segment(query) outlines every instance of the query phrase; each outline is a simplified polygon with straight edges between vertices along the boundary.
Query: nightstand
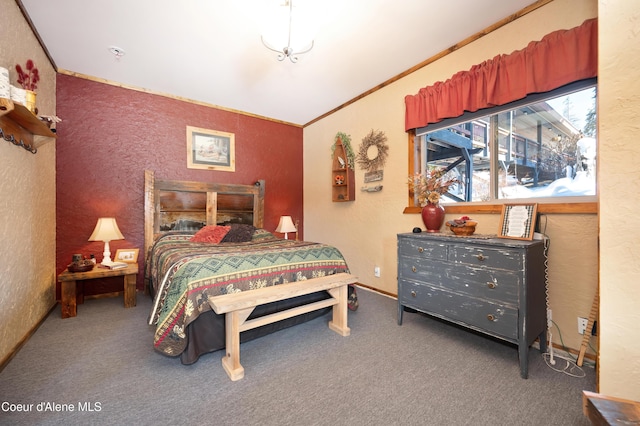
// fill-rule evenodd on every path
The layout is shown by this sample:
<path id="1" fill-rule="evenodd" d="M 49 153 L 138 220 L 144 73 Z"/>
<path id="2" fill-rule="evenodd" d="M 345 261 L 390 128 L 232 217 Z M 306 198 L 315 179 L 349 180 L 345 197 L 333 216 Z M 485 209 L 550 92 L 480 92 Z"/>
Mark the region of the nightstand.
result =
<path id="1" fill-rule="evenodd" d="M 138 272 L 138 264 L 134 263 L 129 265 L 125 268 L 111 270 L 97 265 L 90 271 L 73 273 L 66 270 L 58 276 L 58 280 L 61 284 L 61 304 L 62 318 L 76 317 L 77 313 L 76 305 L 84 303 L 84 291 L 77 295 L 76 290 L 76 282 L 81 281 L 102 278 L 122 276 L 124 281 L 124 308 L 136 306 L 136 279 Z"/>

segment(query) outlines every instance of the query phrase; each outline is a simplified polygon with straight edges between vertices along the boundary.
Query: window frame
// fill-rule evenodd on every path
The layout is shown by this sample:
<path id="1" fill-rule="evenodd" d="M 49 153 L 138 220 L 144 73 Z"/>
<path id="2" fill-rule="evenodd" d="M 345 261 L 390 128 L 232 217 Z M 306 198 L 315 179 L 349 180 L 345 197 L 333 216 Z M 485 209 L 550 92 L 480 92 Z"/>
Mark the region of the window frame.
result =
<path id="1" fill-rule="evenodd" d="M 537 93 L 507 104 L 495 107 L 482 109 L 474 112 L 468 112 L 458 117 L 445 119 L 439 122 L 430 124 L 426 126 L 408 131 L 408 176 L 413 176 L 415 172 L 415 144 L 419 143 L 419 138 L 424 134 L 450 127 L 460 123 L 483 117 L 497 114 L 530 104 L 540 102 L 547 99 L 565 95 L 592 87 L 597 87 L 597 77 L 574 82 L 544 93 Z M 596 196 L 590 196 L 527 198 L 518 199 L 519 201 L 534 202 L 538 204 L 538 213 L 567 213 L 571 214 L 580 213 L 595 214 L 598 210 L 599 191 L 596 185 Z M 485 202 L 463 202 L 446 204 L 447 212 L 457 214 L 480 213 L 501 213 L 503 204 L 514 203 L 514 199 L 496 199 Z M 408 188 L 408 203 L 403 213 L 420 213 L 422 207 L 415 204 L 413 196 Z"/>

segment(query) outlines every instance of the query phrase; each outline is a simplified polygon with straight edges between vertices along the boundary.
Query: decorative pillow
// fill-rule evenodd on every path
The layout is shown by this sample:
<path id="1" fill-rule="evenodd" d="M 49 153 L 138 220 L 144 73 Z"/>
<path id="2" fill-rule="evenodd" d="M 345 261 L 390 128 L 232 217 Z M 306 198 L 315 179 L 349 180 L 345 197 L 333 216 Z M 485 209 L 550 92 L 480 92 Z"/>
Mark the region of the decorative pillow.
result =
<path id="1" fill-rule="evenodd" d="M 230 230 L 222 240 L 221 242 L 247 242 L 252 240 L 252 236 L 256 228 L 252 225 L 242 224 L 229 224 Z"/>
<path id="2" fill-rule="evenodd" d="M 252 241 L 264 241 L 268 239 L 278 239 L 275 235 L 268 231 L 262 228 L 257 228 L 254 232 L 252 237 Z"/>
<path id="3" fill-rule="evenodd" d="M 225 226 L 209 225 L 202 228 L 195 234 L 190 239 L 190 241 L 195 242 L 213 243 L 214 244 L 220 243 L 231 230 L 231 226 Z"/>

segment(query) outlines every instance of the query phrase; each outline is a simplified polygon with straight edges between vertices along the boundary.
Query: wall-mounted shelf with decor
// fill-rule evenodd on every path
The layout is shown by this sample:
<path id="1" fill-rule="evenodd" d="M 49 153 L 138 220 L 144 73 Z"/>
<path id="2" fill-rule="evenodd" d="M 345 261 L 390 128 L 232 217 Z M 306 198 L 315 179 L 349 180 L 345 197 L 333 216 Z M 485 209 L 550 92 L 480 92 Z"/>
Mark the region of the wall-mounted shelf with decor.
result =
<path id="1" fill-rule="evenodd" d="M 10 99 L 0 98 L 0 135 L 5 141 L 10 142 L 27 150 L 35 154 L 38 148 L 46 143 L 53 141 L 57 137 L 46 124 L 24 106 L 13 102 Z"/>
<path id="2" fill-rule="evenodd" d="M 336 202 L 355 201 L 355 181 L 354 170 L 349 167 L 345 148 L 344 147 L 340 138 L 336 140 L 333 156 L 332 167 L 332 201 Z"/>

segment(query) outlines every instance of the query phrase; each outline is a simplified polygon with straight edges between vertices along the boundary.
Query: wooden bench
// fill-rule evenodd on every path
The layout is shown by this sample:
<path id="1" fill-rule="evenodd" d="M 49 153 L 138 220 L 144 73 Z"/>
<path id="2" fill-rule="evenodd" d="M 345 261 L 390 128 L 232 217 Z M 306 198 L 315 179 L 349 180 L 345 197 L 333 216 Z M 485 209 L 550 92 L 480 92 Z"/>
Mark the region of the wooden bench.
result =
<path id="1" fill-rule="evenodd" d="M 351 333 L 347 323 L 348 284 L 357 283 L 357 277 L 346 273 L 339 273 L 318 278 L 302 281 L 266 287 L 254 290 L 217 296 L 209 298 L 210 305 L 217 314 L 225 314 L 226 340 L 226 354 L 222 360 L 222 365 L 232 381 L 241 380 L 244 376 L 244 369 L 240 363 L 240 333 L 257 327 L 330 306 L 333 306 L 332 319 L 328 324 L 330 329 L 343 336 L 347 336 Z M 326 299 L 257 318 L 246 320 L 257 306 L 273 302 L 321 291 L 327 290 L 331 297 Z"/>

